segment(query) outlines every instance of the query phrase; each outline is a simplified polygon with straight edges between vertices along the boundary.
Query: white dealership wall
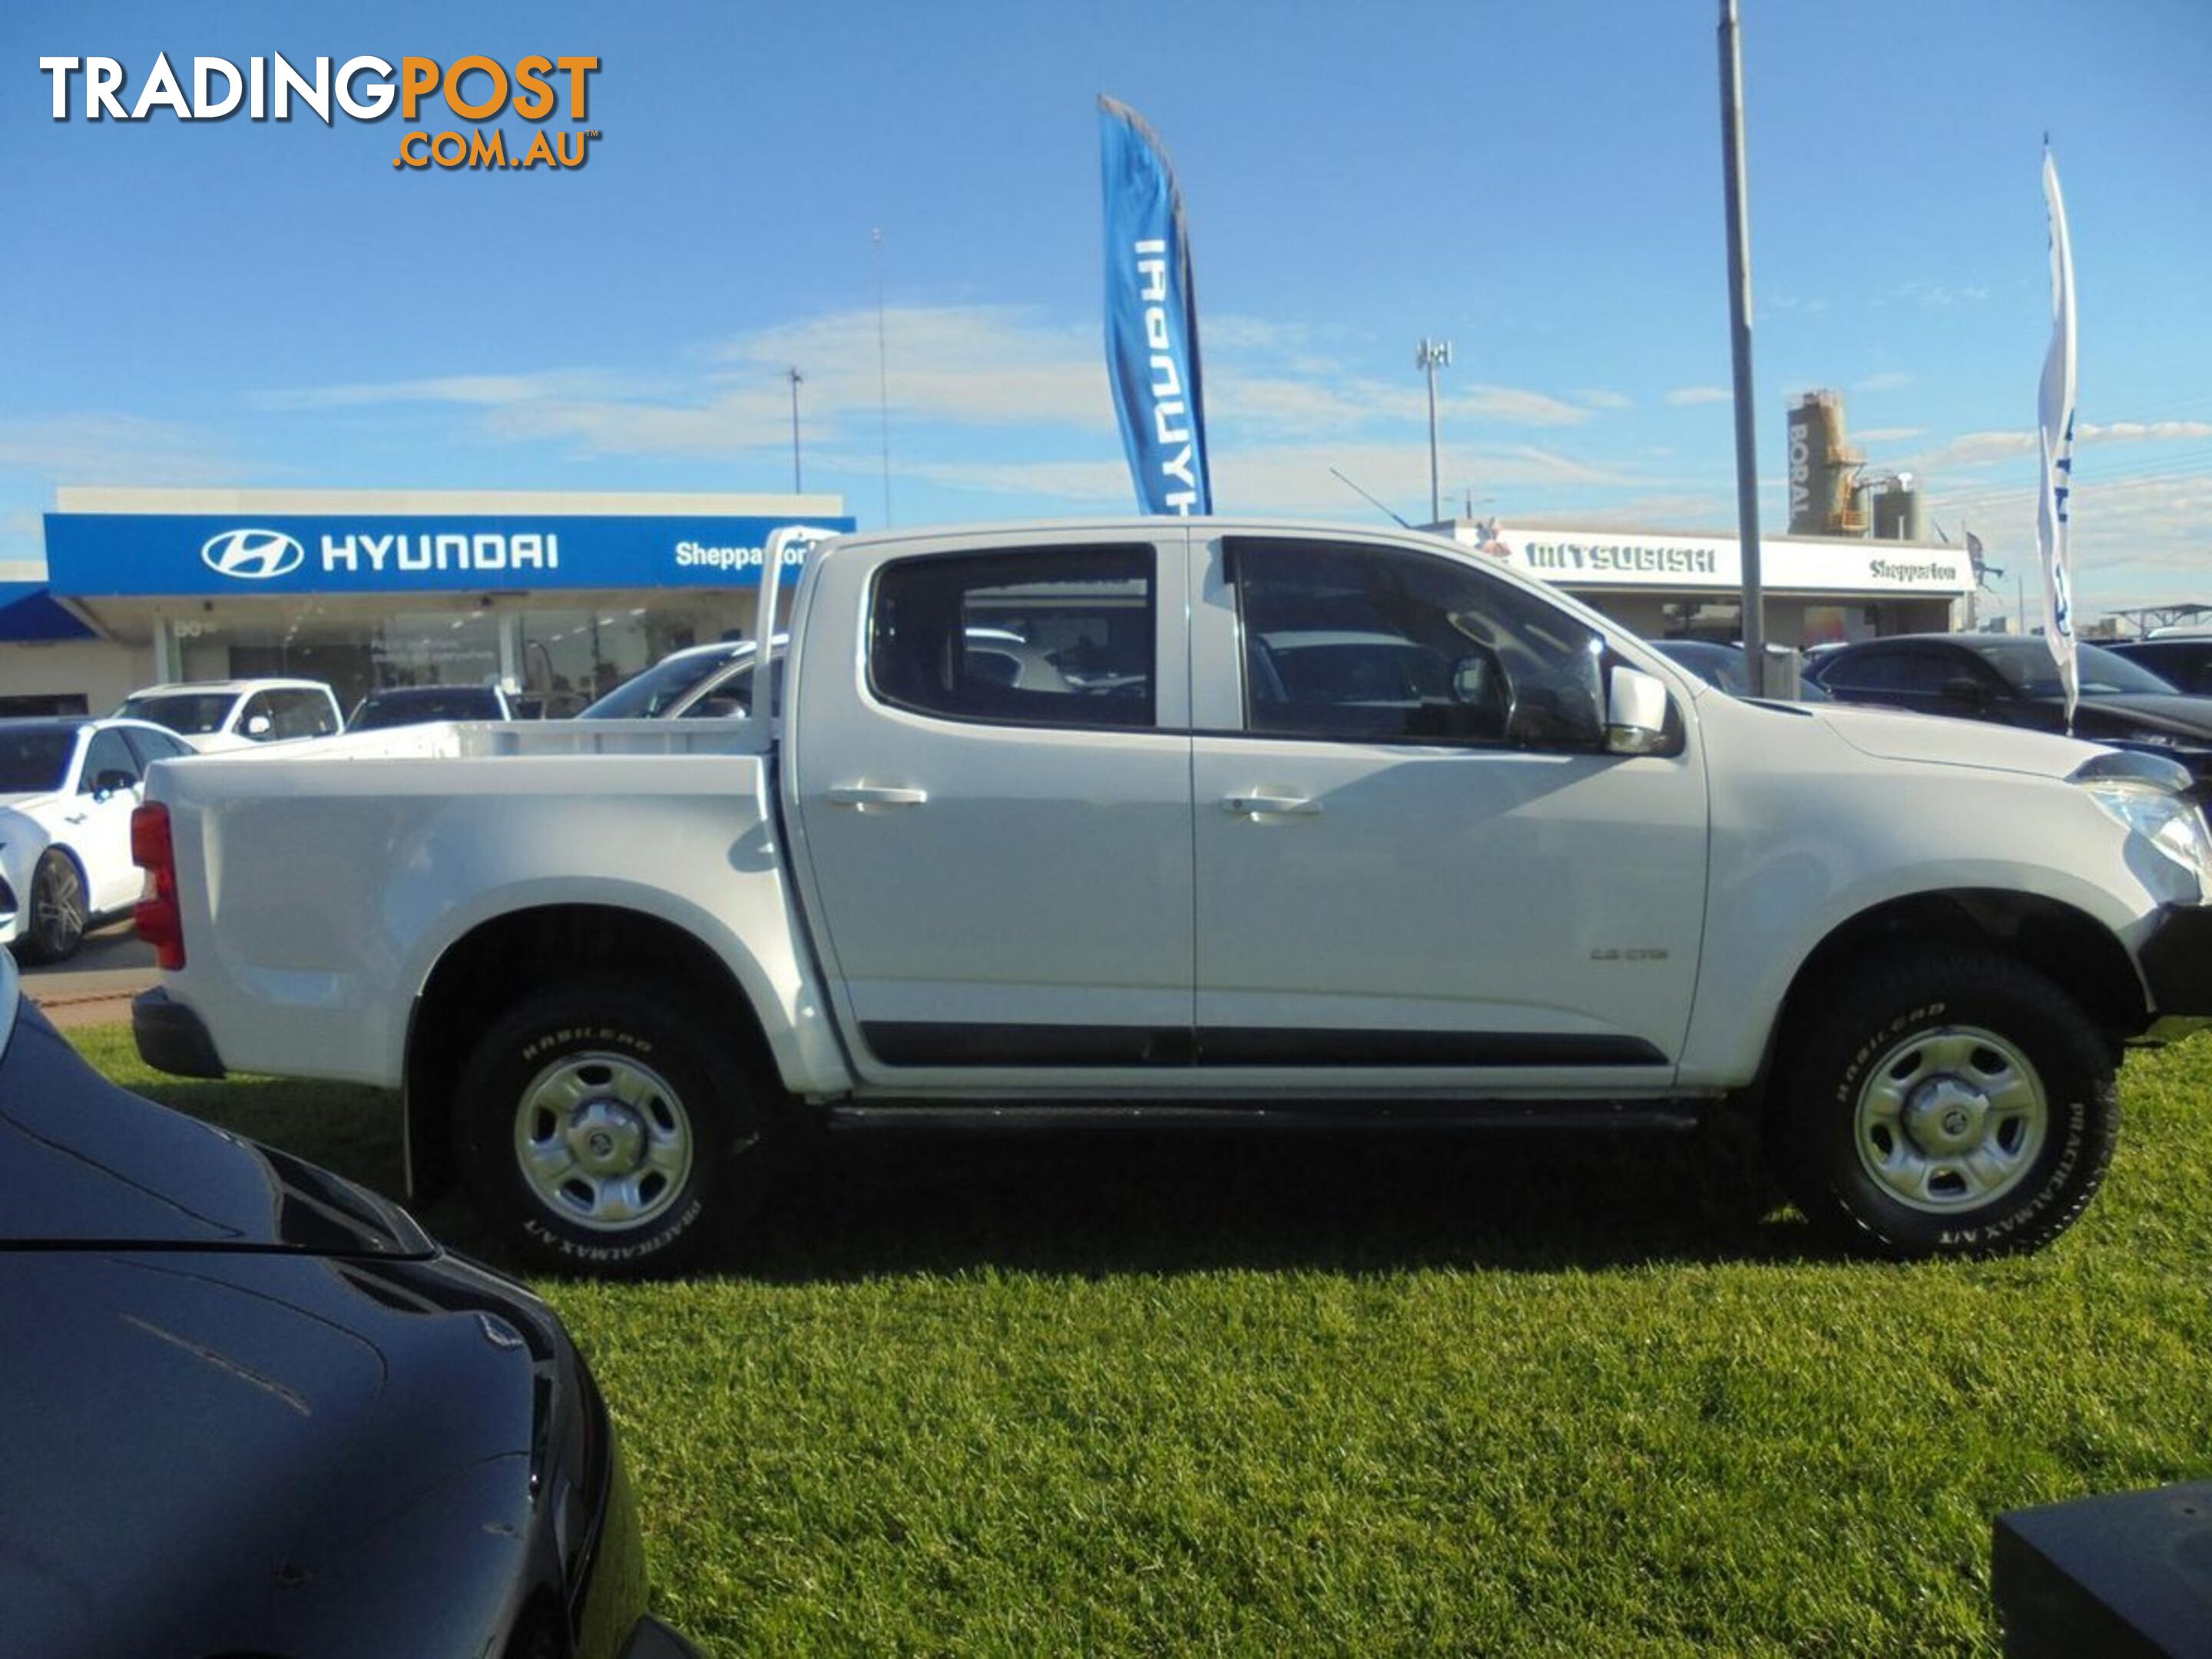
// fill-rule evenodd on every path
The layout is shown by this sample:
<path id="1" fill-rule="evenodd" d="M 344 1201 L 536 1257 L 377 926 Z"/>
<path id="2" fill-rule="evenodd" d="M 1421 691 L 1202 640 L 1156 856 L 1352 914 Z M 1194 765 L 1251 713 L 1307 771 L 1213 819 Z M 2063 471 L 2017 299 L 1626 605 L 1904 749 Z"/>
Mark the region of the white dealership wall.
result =
<path id="1" fill-rule="evenodd" d="M 1657 639 L 1689 631 L 1729 636 L 1742 580 L 1741 542 L 1734 536 L 1660 533 L 1557 526 L 1510 526 L 1461 519 L 1431 527 L 1563 588 L 1642 635 Z M 1885 540 L 1775 536 L 1759 540 L 1769 638 L 1776 644 L 1801 646 L 1832 639 L 1953 629 L 1972 583 L 1971 562 L 1963 549 Z"/>

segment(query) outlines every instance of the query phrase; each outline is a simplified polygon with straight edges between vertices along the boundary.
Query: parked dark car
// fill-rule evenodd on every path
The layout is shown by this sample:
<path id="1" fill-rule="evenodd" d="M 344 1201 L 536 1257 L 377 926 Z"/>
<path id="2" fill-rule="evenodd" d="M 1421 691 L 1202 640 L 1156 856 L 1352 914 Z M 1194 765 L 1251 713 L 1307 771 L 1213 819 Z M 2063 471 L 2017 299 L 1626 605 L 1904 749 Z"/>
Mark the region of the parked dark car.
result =
<path id="1" fill-rule="evenodd" d="M 508 1659 L 660 1659 L 696 1650 L 644 1613 L 647 1576 L 637 1518 L 606 1411 L 589 1371 L 552 1312 L 521 1285 L 444 1252 L 398 1207 L 325 1171 L 174 1113 L 105 1082 L 19 994 L 13 964 L 0 952 L 0 1404 L 11 1426 L 0 1476 L 0 1651 L 62 1659 L 258 1654 L 385 1659 L 399 1655 L 497 1656 Z"/>
<path id="2" fill-rule="evenodd" d="M 2153 672 L 2187 694 L 2199 696 L 2212 695 L 2212 636 L 2197 635 L 2113 642 L 2104 647 Z"/>
<path id="3" fill-rule="evenodd" d="M 2054 660 L 2043 638 L 1990 635 L 1897 635 L 1846 647 L 1820 666 L 1820 683 L 1838 699 L 2057 732 L 2065 729 L 2063 696 Z M 2212 697 L 2190 696 L 2142 665 L 2094 644 L 2077 646 L 2080 699 L 2073 726 L 2074 735 L 2091 741 L 2166 756 L 2187 766 L 2203 794 L 2212 780 Z"/>
<path id="4" fill-rule="evenodd" d="M 371 692 L 355 709 L 345 728 L 349 732 L 444 721 L 496 721 L 533 717 L 518 698 L 511 698 L 497 686 L 434 685 L 387 688 Z"/>
<path id="5" fill-rule="evenodd" d="M 1746 653 L 1741 646 L 1711 641 L 1685 639 L 1648 641 L 1651 647 L 1714 687 L 1740 697 L 1749 695 Z M 1814 678 L 1801 678 L 1798 701 L 1829 702 L 1830 696 Z"/>

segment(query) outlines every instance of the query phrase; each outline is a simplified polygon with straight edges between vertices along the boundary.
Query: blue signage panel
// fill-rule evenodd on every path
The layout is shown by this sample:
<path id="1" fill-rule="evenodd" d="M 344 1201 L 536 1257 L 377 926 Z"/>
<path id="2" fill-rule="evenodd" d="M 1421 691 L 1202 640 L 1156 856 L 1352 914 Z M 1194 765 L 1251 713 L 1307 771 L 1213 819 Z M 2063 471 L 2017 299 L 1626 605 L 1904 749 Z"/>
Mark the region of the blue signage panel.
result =
<path id="1" fill-rule="evenodd" d="M 246 513 L 236 515 L 50 513 L 45 518 L 49 588 L 66 597 L 270 595 L 750 586 L 759 584 L 763 549 L 771 532 L 795 521 L 789 519 L 702 515 L 376 514 L 301 515 Z M 806 520 L 817 528 L 845 532 L 855 527 L 851 517 Z M 787 546 L 786 562 L 796 562 L 804 548 Z"/>

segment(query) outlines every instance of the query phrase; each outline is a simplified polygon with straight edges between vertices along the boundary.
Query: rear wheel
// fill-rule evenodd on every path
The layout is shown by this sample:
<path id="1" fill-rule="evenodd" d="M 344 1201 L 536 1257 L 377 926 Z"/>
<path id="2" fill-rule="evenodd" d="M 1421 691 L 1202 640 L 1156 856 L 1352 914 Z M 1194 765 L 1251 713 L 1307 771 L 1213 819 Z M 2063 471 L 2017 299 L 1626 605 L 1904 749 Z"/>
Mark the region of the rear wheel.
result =
<path id="1" fill-rule="evenodd" d="M 2118 1130 L 2113 1059 L 2106 1042 L 2069 995 L 2032 968 L 1991 951 L 1952 948 L 1895 958 L 1868 957 L 1832 981 L 1830 996 L 1785 1060 L 1769 1136 L 1778 1176 L 1810 1219 L 1850 1247 L 1894 1258 L 2016 1253 L 2037 1249 L 2071 1225 L 2099 1188 Z"/>
<path id="2" fill-rule="evenodd" d="M 58 962 L 74 956 L 81 947 L 87 924 L 87 900 L 82 876 L 72 857 L 58 848 L 49 848 L 42 854 L 34 868 L 22 933 L 22 956 L 27 962 L 43 963 Z"/>
<path id="3" fill-rule="evenodd" d="M 470 1054 L 456 1096 L 464 1177 L 477 1208 L 523 1251 L 544 1265 L 603 1276 L 641 1276 L 686 1266 L 750 1209 L 757 1194 L 763 1116 L 741 1067 L 708 1033 L 705 1022 L 675 999 L 610 981 L 585 981 L 533 994 L 494 1024 Z"/>

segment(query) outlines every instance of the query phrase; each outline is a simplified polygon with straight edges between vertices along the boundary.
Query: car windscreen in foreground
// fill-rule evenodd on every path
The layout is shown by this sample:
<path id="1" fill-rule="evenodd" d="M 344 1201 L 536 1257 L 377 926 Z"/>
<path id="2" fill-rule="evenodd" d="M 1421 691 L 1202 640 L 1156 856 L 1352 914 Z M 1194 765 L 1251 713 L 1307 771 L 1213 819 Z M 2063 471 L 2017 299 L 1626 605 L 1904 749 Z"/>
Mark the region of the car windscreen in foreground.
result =
<path id="1" fill-rule="evenodd" d="M 0 794 L 45 793 L 60 789 L 64 782 L 76 735 L 73 731 L 49 727 L 42 730 L 0 732 Z"/>
<path id="2" fill-rule="evenodd" d="M 181 693 L 151 696 L 136 696 L 127 699 L 118 711 L 118 717 L 148 720 L 186 736 L 208 734 L 220 731 L 235 700 L 234 694 Z"/>

